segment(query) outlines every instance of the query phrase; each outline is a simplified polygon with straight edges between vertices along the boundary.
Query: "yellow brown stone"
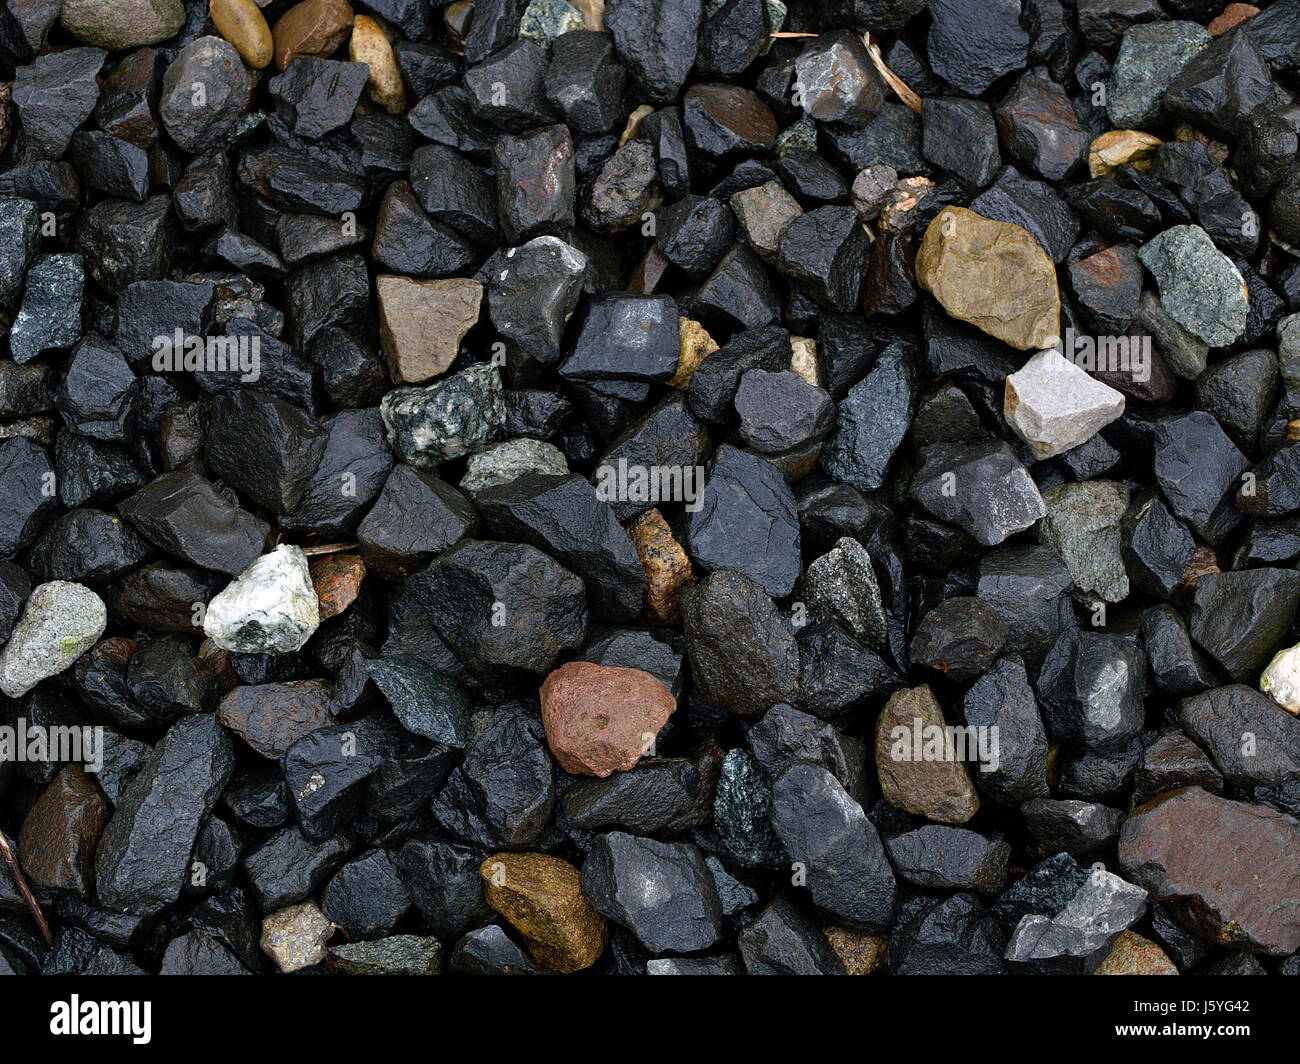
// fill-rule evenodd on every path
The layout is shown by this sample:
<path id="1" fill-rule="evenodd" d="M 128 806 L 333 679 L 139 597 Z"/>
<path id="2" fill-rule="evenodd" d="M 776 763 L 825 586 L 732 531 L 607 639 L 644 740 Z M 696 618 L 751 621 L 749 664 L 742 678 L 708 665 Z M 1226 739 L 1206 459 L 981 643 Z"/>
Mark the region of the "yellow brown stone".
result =
<path id="1" fill-rule="evenodd" d="M 336 927 L 321 911 L 314 901 L 308 901 L 272 913 L 264 919 L 260 946 L 282 972 L 291 973 L 320 963 L 327 957 L 327 944 Z"/>
<path id="2" fill-rule="evenodd" d="M 789 368 L 813 387 L 821 387 L 821 376 L 818 362 L 816 341 L 811 338 L 793 335 L 790 339 L 792 354 Z"/>
<path id="3" fill-rule="evenodd" d="M 253 0 L 210 0 L 209 10 L 214 25 L 220 35 L 236 48 L 245 63 L 255 69 L 262 69 L 269 65 L 273 57 L 274 47 L 272 32 L 261 10 Z"/>
<path id="4" fill-rule="evenodd" d="M 916 279 L 928 291 L 932 293 L 950 316 L 969 323 L 1019 350 L 1040 350 L 1059 338 L 1061 304 L 1054 263 L 1028 231 L 1011 223 L 989 219 L 962 207 L 946 207 L 930 222 L 916 257 Z"/>
<path id="5" fill-rule="evenodd" d="M 608 925 L 581 893 L 579 869 L 561 859 L 538 853 L 501 853 L 487 857 L 480 869 L 488 904 L 511 924 L 524 938 L 534 959 L 545 967 L 563 973 L 580 971 L 594 964 L 605 950 L 609 939 Z"/>
<path id="6" fill-rule="evenodd" d="M 1111 130 L 1092 140 L 1089 150 L 1089 167 L 1091 177 L 1098 178 L 1127 163 L 1142 172 L 1150 169 L 1155 152 L 1163 143 L 1160 139 L 1150 134 L 1135 130 Z"/>
<path id="7" fill-rule="evenodd" d="M 1109 954 L 1093 974 L 1098 975 L 1179 975 L 1178 969 L 1157 944 L 1131 931 L 1125 931 L 1116 940 Z"/>
<path id="8" fill-rule="evenodd" d="M 718 345 L 700 323 L 688 318 L 683 317 L 679 319 L 680 354 L 676 372 L 670 383 L 672 387 L 683 390 L 687 389 L 691 377 L 706 356 L 720 349 Z"/>
<path id="9" fill-rule="evenodd" d="M 669 525 L 657 509 L 651 509 L 637 518 L 628 528 L 645 572 L 645 602 L 657 621 L 667 624 L 677 624 L 681 620 L 681 596 L 697 582 L 688 554 L 674 537 Z"/>
<path id="10" fill-rule="evenodd" d="M 888 940 L 887 935 L 858 931 L 835 925 L 829 925 L 821 929 L 834 952 L 838 955 L 849 975 L 868 975 L 877 971 L 884 965 Z"/>
<path id="11" fill-rule="evenodd" d="M 371 17 L 359 15 L 354 20 L 349 46 L 349 56 L 352 61 L 365 63 L 369 70 L 367 88 L 369 98 L 393 115 L 404 112 L 406 101 L 405 88 L 392 46 L 379 23 Z"/>

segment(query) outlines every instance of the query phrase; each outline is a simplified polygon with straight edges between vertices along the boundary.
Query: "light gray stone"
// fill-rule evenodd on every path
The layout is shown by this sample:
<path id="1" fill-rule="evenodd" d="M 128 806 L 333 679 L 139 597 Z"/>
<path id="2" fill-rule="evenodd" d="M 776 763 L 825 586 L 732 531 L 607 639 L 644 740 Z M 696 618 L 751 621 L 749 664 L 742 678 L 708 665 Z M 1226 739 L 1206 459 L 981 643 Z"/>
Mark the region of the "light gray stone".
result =
<path id="1" fill-rule="evenodd" d="M 1004 413 L 1010 426 L 1031 448 L 1039 459 L 1045 459 L 1072 449 L 1088 441 L 1102 428 L 1123 415 L 1126 401 L 1121 393 L 1096 379 L 1055 350 L 1048 349 L 1035 354 L 1018 372 L 1006 377 Z"/>
<path id="2" fill-rule="evenodd" d="M 1158 282 L 1161 304 L 1174 320 L 1213 348 L 1231 344 L 1245 329 L 1249 308 L 1247 287 L 1241 274 L 1200 226 L 1182 225 L 1166 229 L 1139 249 L 1139 257 Z"/>
<path id="3" fill-rule="evenodd" d="M 555 446 L 543 441 L 522 437 L 493 445 L 471 456 L 467 461 L 465 473 L 460 482 L 460 489 L 472 497 L 489 488 L 506 484 L 526 474 L 533 473 L 564 476 L 570 472 L 564 453 Z"/>
<path id="4" fill-rule="evenodd" d="M 822 609 L 842 623 L 846 628 L 876 649 L 885 648 L 887 635 L 886 620 L 877 579 L 868 552 L 858 541 L 850 537 L 841 537 L 830 551 L 815 560 L 808 566 L 804 580 L 804 593 L 807 606 L 811 609 Z"/>
<path id="5" fill-rule="evenodd" d="M 219 647 L 233 652 L 277 654 L 293 653 L 301 648 L 320 624 L 318 600 L 310 577 L 306 555 L 297 546 L 281 545 L 256 560 L 208 603 L 203 630 Z"/>
<path id="6" fill-rule="evenodd" d="M 22 615 L 0 657 L 0 691 L 12 698 L 20 698 L 43 680 L 64 671 L 96 643 L 107 626 L 107 611 L 104 601 L 94 592 L 80 584 L 64 581 L 51 581 L 36 587 L 28 598 Z"/>

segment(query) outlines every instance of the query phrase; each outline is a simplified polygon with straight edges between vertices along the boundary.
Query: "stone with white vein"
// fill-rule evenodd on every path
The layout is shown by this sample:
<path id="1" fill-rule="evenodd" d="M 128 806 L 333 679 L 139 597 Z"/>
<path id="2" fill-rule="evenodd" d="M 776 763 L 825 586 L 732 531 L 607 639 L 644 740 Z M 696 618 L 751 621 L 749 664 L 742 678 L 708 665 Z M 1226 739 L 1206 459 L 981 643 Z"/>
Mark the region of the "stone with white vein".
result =
<path id="1" fill-rule="evenodd" d="M 318 600 L 310 577 L 306 555 L 298 546 L 281 545 L 260 557 L 208 603 L 204 623 L 204 633 L 223 649 L 241 653 L 287 654 L 299 650 L 320 624 Z"/>

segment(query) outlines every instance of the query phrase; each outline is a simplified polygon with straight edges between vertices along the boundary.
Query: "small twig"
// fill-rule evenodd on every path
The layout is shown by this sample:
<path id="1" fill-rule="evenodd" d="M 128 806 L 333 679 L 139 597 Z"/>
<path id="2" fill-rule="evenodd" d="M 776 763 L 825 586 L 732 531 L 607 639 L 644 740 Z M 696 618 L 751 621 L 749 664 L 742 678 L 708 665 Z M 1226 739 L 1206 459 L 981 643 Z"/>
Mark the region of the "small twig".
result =
<path id="1" fill-rule="evenodd" d="M 315 546 L 307 546 L 301 548 L 304 554 L 308 556 L 314 556 L 332 554 L 356 549 L 359 545 L 355 542 L 348 543 L 338 543 Z"/>
<path id="2" fill-rule="evenodd" d="M 893 90 L 902 102 L 919 115 L 922 109 L 922 99 L 901 80 L 885 63 L 882 57 L 878 46 L 871 39 L 869 34 L 863 34 L 863 41 L 873 62 L 881 76 Z"/>
<path id="3" fill-rule="evenodd" d="M 813 38 L 820 35 L 813 33 L 786 31 L 770 32 L 768 37 L 775 38 L 785 39 L 804 38 Z"/>
<path id="4" fill-rule="evenodd" d="M 53 937 L 48 923 L 20 865 L 12 847 L 4 832 L 0 830 L 0 852 L 9 868 L 13 880 L 30 911 L 48 946 L 53 947 Z"/>

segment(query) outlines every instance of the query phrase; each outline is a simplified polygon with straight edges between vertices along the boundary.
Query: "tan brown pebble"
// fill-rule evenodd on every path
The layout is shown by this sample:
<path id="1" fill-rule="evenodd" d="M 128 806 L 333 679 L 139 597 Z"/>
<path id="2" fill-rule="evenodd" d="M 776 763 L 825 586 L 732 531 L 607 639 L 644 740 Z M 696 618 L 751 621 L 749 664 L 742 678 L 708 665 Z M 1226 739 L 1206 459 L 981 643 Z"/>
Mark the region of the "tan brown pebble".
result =
<path id="1" fill-rule="evenodd" d="M 781 236 L 792 221 L 804 213 L 796 200 L 778 182 L 770 181 L 757 186 L 736 192 L 730 197 L 729 204 L 746 239 L 760 257 L 769 262 L 775 262 L 778 257 Z"/>
<path id="2" fill-rule="evenodd" d="M 102 832 L 111 814 L 111 808 L 95 780 L 80 764 L 70 763 L 61 770 L 32 806 L 22 825 L 18 840 L 18 848 L 22 866 L 34 886 L 86 895 L 93 886 L 94 855 Z"/>
<path id="3" fill-rule="evenodd" d="M 678 624 L 681 619 L 681 596 L 696 584 L 696 578 L 689 557 L 681 545 L 676 541 L 668 524 L 657 509 L 652 509 L 636 518 L 628 529 L 646 574 L 645 601 L 650 611 L 657 620 L 665 624 Z"/>
<path id="4" fill-rule="evenodd" d="M 12 83 L 0 83 L 0 153 L 6 149 L 12 136 L 15 125 L 15 110 L 12 100 Z"/>
<path id="5" fill-rule="evenodd" d="M 272 33 L 261 10 L 253 0 L 210 0 L 209 9 L 213 23 L 220 35 L 235 47 L 246 64 L 255 69 L 262 69 L 269 65 L 274 55 L 274 45 Z"/>
<path id="6" fill-rule="evenodd" d="M 221 699 L 216 713 L 222 725 L 239 736 L 256 752 L 269 759 L 278 759 L 299 739 L 335 721 L 330 687 L 322 681 L 314 679 L 236 687 Z"/>
<path id="7" fill-rule="evenodd" d="M 684 317 L 679 319 L 680 352 L 678 365 L 674 376 L 670 383 L 672 387 L 683 390 L 687 388 L 691 377 L 706 356 L 718 350 L 719 346 L 699 322 Z"/>
<path id="8" fill-rule="evenodd" d="M 648 750 L 676 707 L 676 701 L 666 686 L 650 673 L 637 669 L 572 661 L 551 672 L 540 687 L 541 714 L 548 745 L 562 768 L 570 774 L 608 777 L 612 772 L 630 770 Z"/>
<path id="9" fill-rule="evenodd" d="M 869 975 L 879 970 L 884 964 L 888 940 L 888 935 L 857 931 L 830 924 L 822 929 L 832 949 L 839 957 L 849 975 Z"/>
<path id="10" fill-rule="evenodd" d="M 1125 931 L 1116 940 L 1109 954 L 1093 974 L 1098 975 L 1179 975 L 1178 969 L 1160 947 L 1150 940 L 1130 931 Z"/>
<path id="11" fill-rule="evenodd" d="M 916 257 L 916 282 L 933 294 L 950 316 L 970 323 L 995 338 L 1021 350 L 1041 350 L 1059 337 L 1061 304 L 1054 263 L 1029 232 L 1018 225 L 986 218 L 963 207 L 946 207 L 930 222 Z"/>
<path id="12" fill-rule="evenodd" d="M 445 372 L 456 358 L 461 340 L 479 318 L 483 287 L 479 282 L 466 278 L 419 280 L 399 275 L 383 275 L 376 279 L 380 318 L 380 337 L 392 380 L 398 384 L 421 384 Z"/>
<path id="13" fill-rule="evenodd" d="M 1235 27 L 1251 19 L 1260 13 L 1260 9 L 1254 5 L 1242 3 L 1230 3 L 1207 26 L 1208 32 L 1214 37 L 1222 36 Z"/>
<path id="14" fill-rule="evenodd" d="M 961 760 L 937 760 L 926 756 L 925 738 L 943 735 L 946 723 L 940 706 L 928 684 L 898 691 L 888 700 L 877 721 L 875 737 L 875 758 L 882 796 L 895 807 L 940 823 L 961 824 L 970 820 L 979 809 L 979 799 L 966 763 Z"/>
<path id="15" fill-rule="evenodd" d="M 335 930 L 335 926 L 312 900 L 271 913 L 264 920 L 260 944 L 263 951 L 274 962 L 281 972 L 290 973 L 321 963 L 327 956 L 327 944 Z"/>
<path id="16" fill-rule="evenodd" d="M 1294 420 L 1288 422 L 1286 428 L 1286 438 L 1288 442 L 1294 442 L 1300 439 L 1300 419 Z"/>
<path id="17" fill-rule="evenodd" d="M 328 58 L 346 41 L 354 20 L 354 12 L 347 0 L 302 0 L 278 19 L 272 31 L 275 63 L 280 70 L 285 70 L 293 59 L 301 55 L 307 55 Z"/>
<path id="18" fill-rule="evenodd" d="M 605 31 L 605 12 L 606 0 L 569 0 L 570 5 L 578 11 L 583 17 L 586 29 L 599 32 Z"/>
<path id="19" fill-rule="evenodd" d="M 354 20 L 349 46 L 349 55 L 352 61 L 365 63 L 369 67 L 368 94 L 371 100 L 393 115 L 404 112 L 406 101 L 405 88 L 392 46 L 379 23 L 369 16 L 357 15 Z"/>
<path id="20" fill-rule="evenodd" d="M 1158 137 L 1136 130 L 1112 130 L 1096 138 L 1091 142 L 1088 159 L 1091 178 L 1098 178 L 1125 164 L 1130 164 L 1140 171 L 1149 171 L 1156 151 L 1163 143 Z"/>
<path id="21" fill-rule="evenodd" d="M 317 556 L 309 561 L 309 571 L 318 600 L 321 622 L 344 612 L 356 600 L 366 574 L 366 567 L 359 555 L 350 553 Z"/>
<path id="22" fill-rule="evenodd" d="M 579 870 L 561 859 L 538 853 L 500 853 L 483 860 L 480 871 L 484 884 L 487 903 L 524 937 L 533 958 L 544 967 L 563 973 L 580 971 L 594 964 L 604 952 L 609 940 L 608 925 L 581 893 Z"/>
<path id="23" fill-rule="evenodd" d="M 816 341 L 807 337 L 791 336 L 790 340 L 792 352 L 791 360 L 789 368 L 813 387 L 821 387 L 821 377 L 817 354 Z"/>
<path id="24" fill-rule="evenodd" d="M 655 108 L 647 104 L 643 104 L 634 109 L 629 116 L 619 140 L 620 147 L 638 135 L 641 124 L 644 119 L 654 112 Z"/>

